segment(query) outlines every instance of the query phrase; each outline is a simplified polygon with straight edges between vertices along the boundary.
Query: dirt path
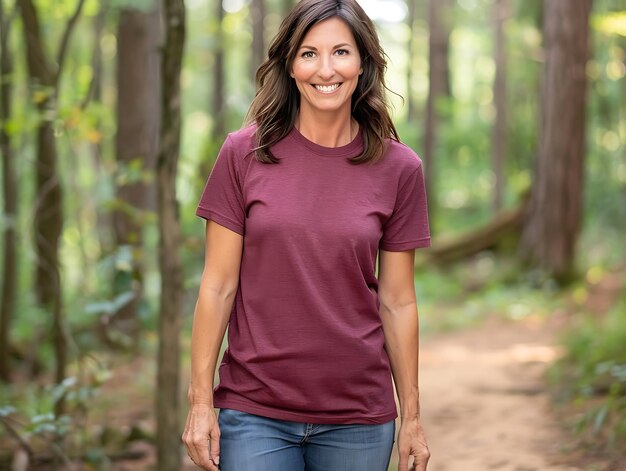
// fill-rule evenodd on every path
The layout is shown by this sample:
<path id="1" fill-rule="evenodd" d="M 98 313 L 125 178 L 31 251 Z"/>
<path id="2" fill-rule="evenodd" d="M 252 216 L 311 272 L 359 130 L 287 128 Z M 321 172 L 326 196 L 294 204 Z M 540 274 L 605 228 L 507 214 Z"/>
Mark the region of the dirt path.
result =
<path id="1" fill-rule="evenodd" d="M 544 374 L 548 365 L 558 354 L 554 336 L 555 326 L 546 324 L 542 321 L 518 321 L 490 320 L 476 328 L 429 337 L 421 346 L 420 374 L 422 417 L 432 455 L 428 471 L 577 471 L 582 469 L 556 463 L 563 460 L 563 437 L 550 411 L 550 403 L 545 386 Z"/>
<path id="2" fill-rule="evenodd" d="M 559 354 L 556 344 L 555 332 L 559 330 L 558 322 L 553 319 L 549 324 L 538 320 L 511 321 L 491 319 L 474 328 L 428 336 L 421 344 L 420 374 L 422 417 L 432 455 L 427 471 L 586 471 L 582 468 L 558 464 L 565 462 L 564 446 L 568 444 L 553 416 L 544 377 L 547 367 Z M 148 469 L 155 464 L 153 449 L 143 443 L 149 454 L 145 460 L 117 464 L 116 471 Z M 191 471 L 197 469 L 184 453 L 181 470 Z M 390 470 L 397 471 L 397 456 L 395 448 Z"/>

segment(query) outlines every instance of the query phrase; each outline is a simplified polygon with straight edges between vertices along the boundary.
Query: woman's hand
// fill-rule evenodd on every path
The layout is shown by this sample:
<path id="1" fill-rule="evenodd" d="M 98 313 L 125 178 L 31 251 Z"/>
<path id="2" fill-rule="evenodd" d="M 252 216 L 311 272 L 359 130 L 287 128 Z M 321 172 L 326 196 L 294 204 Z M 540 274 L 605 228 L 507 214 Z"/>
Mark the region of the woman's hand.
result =
<path id="1" fill-rule="evenodd" d="M 186 422 L 185 429 L 182 436 L 182 440 L 187 448 L 187 452 L 194 463 L 203 469 L 210 471 L 218 471 L 220 447 L 219 446 L 220 432 L 216 414 L 212 406 L 208 404 L 192 404 L 189 411 Z"/>
<path id="2" fill-rule="evenodd" d="M 399 460 L 398 471 L 408 471 L 410 455 L 414 457 L 413 464 L 411 471 L 426 471 L 427 464 L 430 457 L 430 452 L 424 434 L 422 427 L 418 418 L 412 418 L 410 419 L 402 419 L 400 428 L 398 434 L 397 444 L 399 456 Z"/>

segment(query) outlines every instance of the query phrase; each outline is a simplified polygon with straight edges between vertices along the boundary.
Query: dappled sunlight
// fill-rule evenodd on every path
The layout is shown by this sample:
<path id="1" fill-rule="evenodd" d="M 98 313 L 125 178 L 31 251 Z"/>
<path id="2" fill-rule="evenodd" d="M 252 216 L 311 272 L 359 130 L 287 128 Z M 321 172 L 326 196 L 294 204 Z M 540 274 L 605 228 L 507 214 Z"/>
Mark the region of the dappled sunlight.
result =
<path id="1" fill-rule="evenodd" d="M 188 390 L 199 384 L 201 402 L 213 400 L 210 373 L 223 387 L 259 409 L 321 419 L 355 409 L 363 421 L 378 421 L 374 403 L 385 397 L 391 418 L 390 364 L 402 364 L 399 383 L 415 383 L 415 342 L 419 340 L 421 418 L 433 456 L 427 471 L 625 471 L 626 458 L 626 88 L 626 14 L 623 0 L 358 0 L 372 19 L 387 61 L 385 84 L 376 82 L 382 62 L 353 30 L 336 23 L 348 40 L 330 42 L 333 27 L 312 51 L 283 54 L 267 76 L 268 45 L 296 0 L 162 0 L 162 10 L 151 0 L 1 0 L 0 145 L 2 168 L 0 231 L 0 470 L 94 469 L 144 471 L 156 469 L 158 460 L 183 460 L 166 469 L 197 470 L 179 442 L 187 414 Z M 282 157 L 278 166 L 255 161 L 256 132 L 239 130 L 262 81 L 266 101 L 252 115 L 267 126 L 267 149 Z M 342 157 L 394 135 L 386 117 L 372 112 L 387 105 L 401 142 L 387 145 L 382 161 L 370 166 L 348 164 Z M 409 254 L 382 279 L 372 271 L 383 247 L 404 253 L 418 247 L 412 280 Z M 339 153 L 299 133 L 307 122 L 327 137 L 342 127 L 351 142 Z M 419 333 L 413 315 L 384 315 L 379 301 L 409 299 L 412 284 L 419 309 Z M 346 96 L 345 60 L 353 61 L 350 81 L 362 97 Z M 286 69 L 306 56 L 313 58 L 301 77 Z M 273 50 L 294 42 L 299 28 L 293 24 Z M 375 137 L 367 125 L 385 122 Z M 389 323 L 409 323 L 389 332 Z M 325 5 L 332 16 L 340 4 Z M 284 136 L 300 135 L 299 145 Z"/>
<path id="2" fill-rule="evenodd" d="M 528 363 L 533 362 L 550 363 L 562 356 L 563 352 L 562 348 L 551 345 L 537 345 L 521 343 L 502 348 L 485 350 L 478 346 L 465 346 L 449 344 L 441 347 L 434 352 L 426 351 L 422 353 L 422 362 L 439 361 L 444 360 L 450 362 L 467 362 L 470 356 L 477 364 L 504 365 L 518 363 Z"/>
<path id="3" fill-rule="evenodd" d="M 484 471 L 488 469 L 497 469 L 505 471 L 531 470 L 542 471 L 576 471 L 580 468 L 558 463 L 559 443 L 565 443 L 550 412 L 550 404 L 544 381 L 545 369 L 561 355 L 561 349 L 556 345 L 554 324 L 543 322 L 509 321 L 490 319 L 480 326 L 444 335 L 434 335 L 422 343 L 420 382 L 423 419 L 433 456 L 428 471 Z"/>

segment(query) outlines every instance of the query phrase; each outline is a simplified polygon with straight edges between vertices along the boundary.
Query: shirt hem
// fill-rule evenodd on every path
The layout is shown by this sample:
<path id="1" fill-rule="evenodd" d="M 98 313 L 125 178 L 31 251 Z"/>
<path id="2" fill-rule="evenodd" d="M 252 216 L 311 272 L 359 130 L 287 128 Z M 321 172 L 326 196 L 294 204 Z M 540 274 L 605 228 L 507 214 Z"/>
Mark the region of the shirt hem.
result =
<path id="1" fill-rule="evenodd" d="M 198 207 L 196 211 L 196 215 L 207 220 L 212 220 L 220 225 L 225 227 L 235 232 L 240 235 L 244 236 L 244 230 L 242 226 L 238 223 L 225 216 L 222 215 L 212 210 L 201 207 Z"/>
<path id="2" fill-rule="evenodd" d="M 426 238 L 418 239 L 412 241 L 395 243 L 394 242 L 390 243 L 380 243 L 379 247 L 384 250 L 391 251 L 400 251 L 419 248 L 425 248 L 431 246 L 431 237 Z"/>
<path id="3" fill-rule="evenodd" d="M 246 401 L 228 399 L 223 400 L 215 400 L 214 405 L 218 408 L 228 408 L 273 419 L 291 421 L 304 423 L 323 424 L 383 424 L 395 419 L 398 415 L 396 410 L 383 415 L 373 416 L 340 416 L 330 413 L 319 415 L 313 415 L 290 412 L 250 403 Z"/>

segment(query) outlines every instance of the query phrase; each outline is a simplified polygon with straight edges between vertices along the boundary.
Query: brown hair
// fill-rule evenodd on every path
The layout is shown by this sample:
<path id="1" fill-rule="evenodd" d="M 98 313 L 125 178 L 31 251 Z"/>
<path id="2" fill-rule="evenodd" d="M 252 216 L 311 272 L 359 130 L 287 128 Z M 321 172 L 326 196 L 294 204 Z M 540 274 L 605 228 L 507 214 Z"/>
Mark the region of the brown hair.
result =
<path id="1" fill-rule="evenodd" d="M 384 78 L 386 67 L 386 55 L 382 49 L 373 23 L 356 0 L 300 0 L 283 21 L 269 48 L 268 58 L 258 69 L 256 75 L 257 91 L 245 119 L 246 124 L 256 123 L 257 146 L 254 151 L 258 160 L 265 163 L 278 163 L 278 159 L 270 152 L 270 147 L 285 137 L 293 129 L 300 103 L 300 94 L 294 81 L 289 74 L 298 49 L 307 33 L 314 24 L 333 17 L 338 17 L 345 21 L 353 34 L 361 59 L 363 72 L 359 78 L 357 86 L 352 96 L 352 115 L 359 123 L 363 133 L 364 148 L 361 154 L 349 160 L 356 164 L 379 161 L 385 153 L 387 138 L 400 139 L 390 116 L 385 96 L 386 85 Z"/>

